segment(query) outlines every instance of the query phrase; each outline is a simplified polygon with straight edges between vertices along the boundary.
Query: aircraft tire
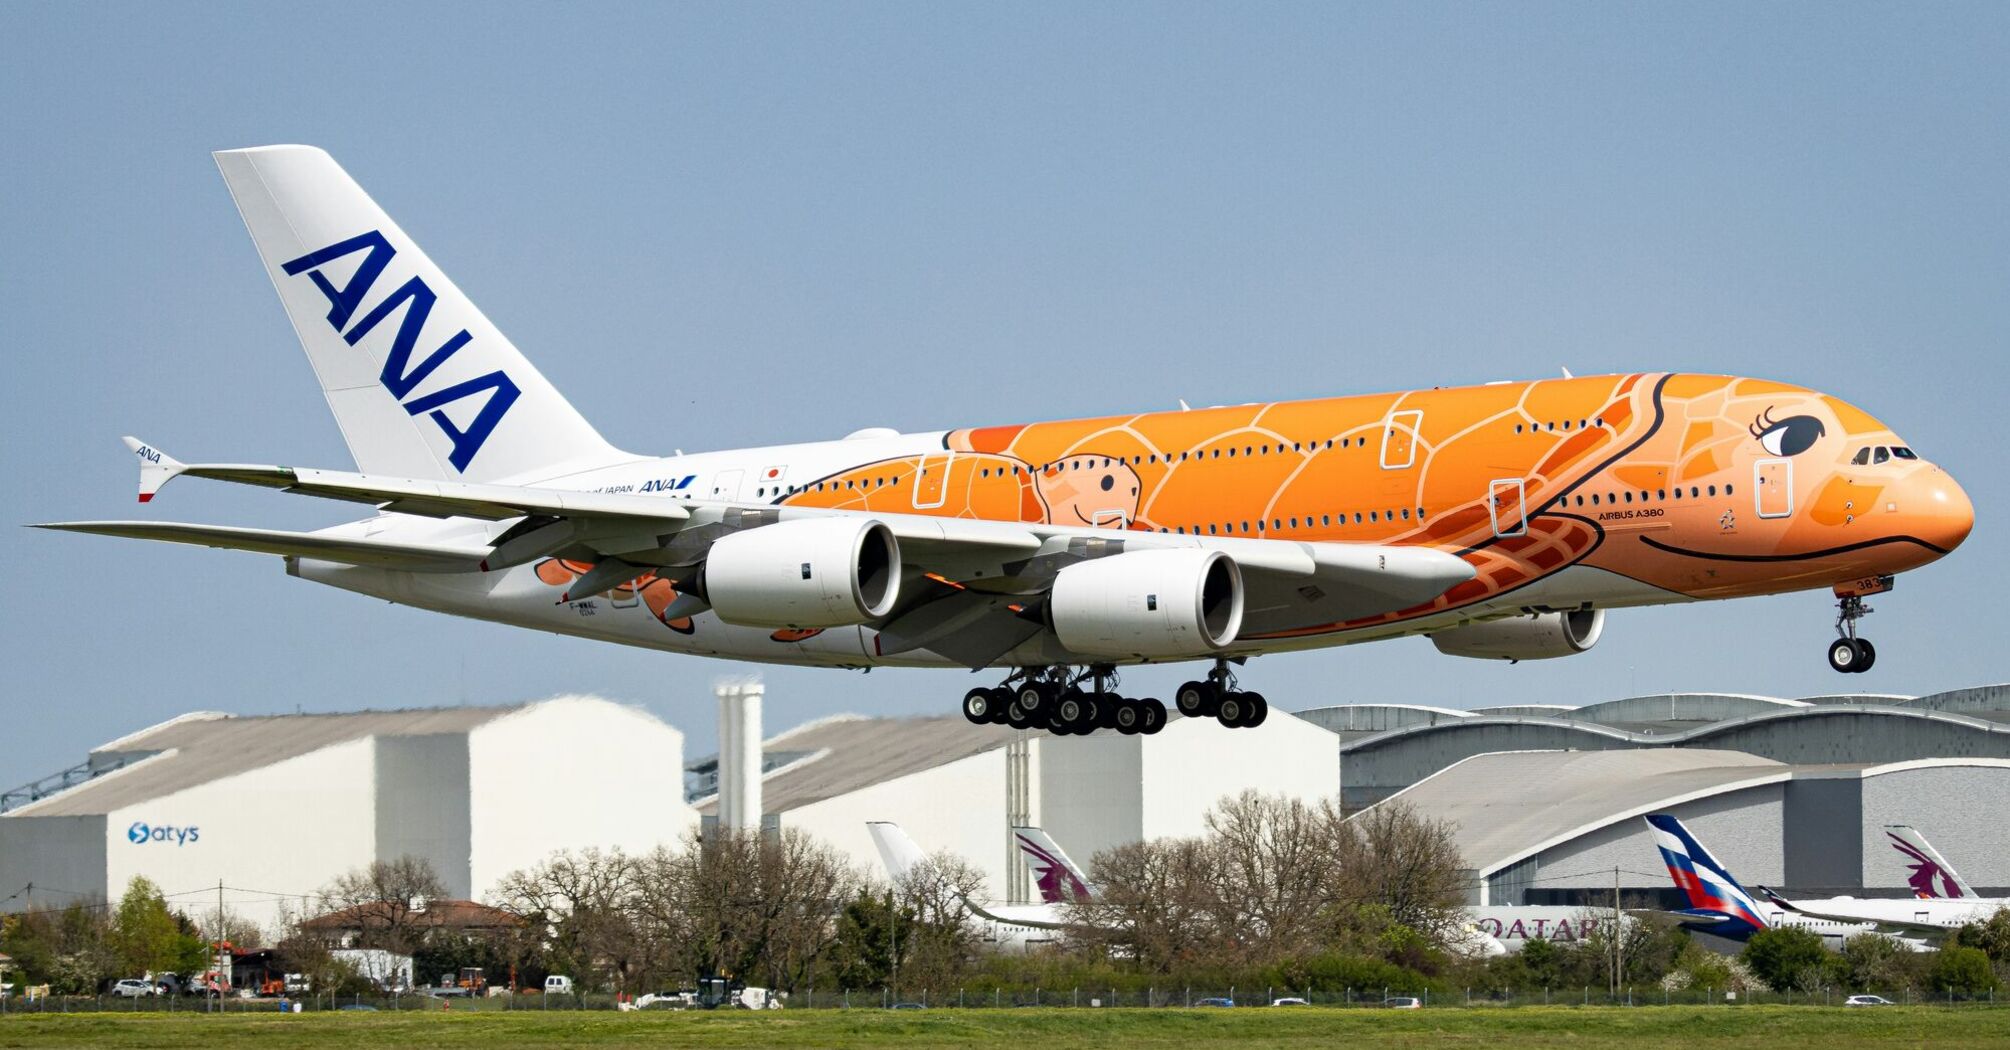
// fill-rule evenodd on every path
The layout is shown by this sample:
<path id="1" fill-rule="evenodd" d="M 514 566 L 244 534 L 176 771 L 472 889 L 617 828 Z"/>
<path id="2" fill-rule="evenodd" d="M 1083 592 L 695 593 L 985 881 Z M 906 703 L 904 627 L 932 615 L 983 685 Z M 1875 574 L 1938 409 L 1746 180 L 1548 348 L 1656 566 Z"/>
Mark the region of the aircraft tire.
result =
<path id="1" fill-rule="evenodd" d="M 1856 639 L 1840 638 L 1828 647 L 1828 661 L 1832 669 L 1840 673 L 1854 673 L 1860 669 L 1858 665 L 1862 662 L 1862 655 Z"/>
<path id="2" fill-rule="evenodd" d="M 964 717 L 973 724 L 989 724 L 996 721 L 997 707 L 996 699 L 992 690 L 983 688 L 969 690 L 963 701 L 962 706 Z"/>
<path id="3" fill-rule="evenodd" d="M 1166 707 L 1162 702 L 1154 698 L 1148 698 L 1138 702 L 1143 706 L 1143 718 L 1141 719 L 1139 732 L 1145 735 L 1155 735 L 1166 725 Z"/>
<path id="4" fill-rule="evenodd" d="M 1212 717 L 1217 714 L 1220 700 L 1219 692 L 1211 682 L 1201 681 L 1190 681 L 1181 685 L 1175 696 L 1175 703 L 1181 714 L 1187 717 Z"/>
<path id="5" fill-rule="evenodd" d="M 1263 724 L 1267 718 L 1268 706 L 1266 698 L 1259 693 L 1250 692 L 1244 694 L 1245 700 L 1249 708 L 1249 712 L 1242 721 L 1240 727 L 1245 728 L 1254 728 Z"/>
<path id="6" fill-rule="evenodd" d="M 1141 725 L 1145 716 L 1145 706 L 1142 701 L 1124 700 L 1113 706 L 1111 720 L 1113 729 L 1124 735 L 1134 735 L 1141 731 Z"/>

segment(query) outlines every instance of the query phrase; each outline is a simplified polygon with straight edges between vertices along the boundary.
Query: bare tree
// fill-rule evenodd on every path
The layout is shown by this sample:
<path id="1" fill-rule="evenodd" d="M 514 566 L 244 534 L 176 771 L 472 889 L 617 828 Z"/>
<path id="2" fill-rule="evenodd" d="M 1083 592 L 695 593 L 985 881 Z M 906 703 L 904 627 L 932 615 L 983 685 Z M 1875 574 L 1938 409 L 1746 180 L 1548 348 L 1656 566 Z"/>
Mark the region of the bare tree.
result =
<path id="1" fill-rule="evenodd" d="M 561 850 L 536 867 L 504 876 L 491 895 L 498 906 L 526 920 L 531 929 L 543 931 L 550 963 L 589 986 L 605 984 L 617 991 L 629 990 L 648 965 L 636 921 L 636 899 L 641 865 L 618 849 L 607 851 L 588 849 L 579 852 Z"/>
<path id="2" fill-rule="evenodd" d="M 1405 802 L 1383 802 L 1344 821 L 1333 820 L 1336 856 L 1330 896 L 1337 901 L 1381 905 L 1394 921 L 1439 941 L 1458 926 L 1465 897 L 1466 877 L 1450 823 L 1423 817 Z"/>
<path id="3" fill-rule="evenodd" d="M 349 911 L 348 921 L 359 931 L 359 946 L 410 954 L 423 942 L 428 927 L 424 916 L 425 902 L 447 896 L 445 884 L 430 863 L 420 858 L 405 856 L 392 861 L 379 861 L 337 877 L 322 893 L 323 906 L 331 912 Z"/>
<path id="4" fill-rule="evenodd" d="M 932 854 L 913 867 L 892 885 L 904 987 L 947 987 L 960 978 L 974 960 L 981 940 L 965 900 L 981 896 L 985 886 L 983 874 L 964 858 L 945 850 Z"/>
<path id="5" fill-rule="evenodd" d="M 1154 972 L 1170 972 L 1214 950 L 1219 918 L 1223 910 L 1211 851 L 1203 840 L 1194 838 L 1131 843 L 1096 854 L 1091 866 L 1099 891 L 1095 899 L 1070 903 L 1067 910 L 1077 924 L 1070 941 L 1083 948 L 1133 957 L 1141 967 Z"/>

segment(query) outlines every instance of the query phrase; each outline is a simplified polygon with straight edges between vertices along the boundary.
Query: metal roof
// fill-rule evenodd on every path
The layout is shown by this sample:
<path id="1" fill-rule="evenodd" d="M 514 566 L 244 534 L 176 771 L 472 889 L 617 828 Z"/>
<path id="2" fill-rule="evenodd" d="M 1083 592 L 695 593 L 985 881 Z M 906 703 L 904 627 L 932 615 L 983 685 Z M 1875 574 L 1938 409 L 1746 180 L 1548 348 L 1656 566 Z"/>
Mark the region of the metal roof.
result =
<path id="1" fill-rule="evenodd" d="M 1610 824 L 1696 799 L 1790 779 L 1865 776 L 1936 765 L 2010 767 L 2010 761 L 1988 758 L 1940 758 L 1878 763 L 1789 764 L 1733 750 L 1672 749 L 1496 752 L 1465 759 L 1392 796 L 1387 802 L 1403 801 L 1425 816 L 1449 821 L 1465 864 L 1484 877 L 1517 861 Z M 1517 785 L 1512 792 L 1498 790 L 1503 783 Z"/>
<path id="2" fill-rule="evenodd" d="M 371 737 L 462 733 L 534 705 L 521 704 L 501 707 L 460 707 L 334 714 L 180 717 L 120 738 L 92 751 L 93 761 L 119 755 L 136 761 L 8 812 L 4 817 L 99 815 L 249 770 L 264 767 L 332 746 Z"/>
<path id="3" fill-rule="evenodd" d="M 805 757 L 767 772 L 762 779 L 762 808 L 769 813 L 780 813 L 1006 746 L 1020 733 L 1002 725 L 974 725 L 961 716 L 901 718 L 871 718 L 846 714 L 812 722 L 763 741 L 763 752 L 783 751 L 805 753 Z M 716 814 L 717 798 L 712 796 L 694 803 L 702 814 Z"/>

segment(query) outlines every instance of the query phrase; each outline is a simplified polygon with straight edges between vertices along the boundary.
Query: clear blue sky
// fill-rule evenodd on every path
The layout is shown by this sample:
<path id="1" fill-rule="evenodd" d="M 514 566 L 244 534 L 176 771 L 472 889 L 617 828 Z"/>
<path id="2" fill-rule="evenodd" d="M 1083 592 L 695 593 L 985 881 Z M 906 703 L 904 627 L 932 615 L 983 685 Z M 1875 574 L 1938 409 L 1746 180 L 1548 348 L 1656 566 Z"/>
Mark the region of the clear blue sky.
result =
<path id="1" fill-rule="evenodd" d="M 120 434 L 138 433 L 183 458 L 347 467 L 345 450 L 208 154 L 212 149 L 301 141 L 330 150 L 617 445 L 652 452 L 834 437 L 869 424 L 909 429 L 1555 375 L 1671 368 L 1752 374 L 1807 384 L 1865 405 L 1965 483 L 1981 520 L 1956 557 L 1906 577 L 1865 625 L 1881 656 L 1866 676 L 1835 676 L 1821 660 L 1833 613 L 1825 593 L 1615 614 L 1593 653 L 1517 667 L 1442 658 L 1422 639 L 1258 660 L 1244 678 L 1286 708 L 1353 700 L 1574 703 L 1657 689 L 1920 692 L 2010 678 L 2003 628 L 2006 336 L 2010 334 L 2010 8 L 2003 5 L 1317 5 L 269 5 L 0 5 L 0 318 L 5 522 L 137 516 L 295 528 L 340 521 L 342 506 L 191 481 L 142 510 Z M 511 701 L 581 690 L 646 705 L 710 747 L 719 664 L 445 618 L 287 579 L 277 559 L 18 530 L 0 625 L 7 687 L 0 719 L 0 783 L 51 772 L 111 736 L 192 708 L 263 712 Z M 771 728 L 827 711 L 946 712 L 975 677 L 949 671 L 769 671 Z M 1132 692 L 1166 695 L 1181 673 L 1134 673 Z"/>

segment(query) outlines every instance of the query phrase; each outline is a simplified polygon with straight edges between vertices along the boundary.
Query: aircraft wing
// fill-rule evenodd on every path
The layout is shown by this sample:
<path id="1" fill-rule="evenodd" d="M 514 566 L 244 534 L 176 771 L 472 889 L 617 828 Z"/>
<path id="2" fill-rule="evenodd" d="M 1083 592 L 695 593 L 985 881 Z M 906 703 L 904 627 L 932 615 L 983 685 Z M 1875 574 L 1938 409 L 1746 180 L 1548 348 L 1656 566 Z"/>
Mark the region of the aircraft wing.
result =
<path id="1" fill-rule="evenodd" d="M 1809 909 L 1787 899 L 1764 886 L 1757 886 L 1758 891 L 1772 903 L 1789 912 L 1809 918 L 1833 922 L 1874 925 L 1882 932 L 1933 935 L 1937 937 L 1949 935 L 1951 928 L 1945 925 L 1863 914 L 1854 914 L 1826 909 Z"/>
<path id="2" fill-rule="evenodd" d="M 1188 548 L 1220 550 L 1238 564 L 1246 589 L 1244 636 L 1351 619 L 1420 604 L 1475 575 L 1471 565 L 1451 553 L 1423 547 L 1275 540 L 948 518 L 919 514 L 872 513 L 899 541 L 904 566 L 934 586 L 906 587 L 898 606 L 880 623 L 882 655 L 927 646 L 974 667 L 1010 650 L 1040 628 L 1025 613 L 1068 564 L 1130 550 Z M 193 476 L 375 506 L 386 513 L 513 522 L 492 536 L 471 567 L 489 572 L 549 556 L 608 562 L 604 576 L 695 567 L 706 559 L 712 542 L 736 531 L 799 518 L 864 515 L 869 512 L 493 484 L 470 484 L 257 464 L 185 464 L 135 437 L 123 440 L 140 462 L 139 500 L 147 502 L 174 477 Z M 47 527 L 432 571 L 461 571 L 470 552 L 462 548 L 424 549 L 360 538 L 342 540 L 204 526 L 87 522 Z M 941 625 L 949 618 L 960 626 L 947 635 Z"/>
<path id="3" fill-rule="evenodd" d="M 99 521 L 44 524 L 31 527 L 82 533 L 153 540 L 285 556 L 298 556 L 340 563 L 421 572 L 471 571 L 477 568 L 488 549 L 347 539 L 307 533 L 194 524 L 138 521 Z"/>

